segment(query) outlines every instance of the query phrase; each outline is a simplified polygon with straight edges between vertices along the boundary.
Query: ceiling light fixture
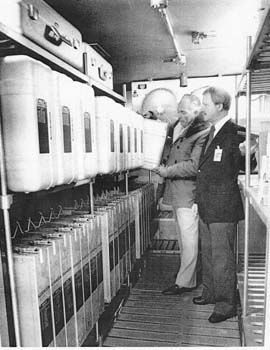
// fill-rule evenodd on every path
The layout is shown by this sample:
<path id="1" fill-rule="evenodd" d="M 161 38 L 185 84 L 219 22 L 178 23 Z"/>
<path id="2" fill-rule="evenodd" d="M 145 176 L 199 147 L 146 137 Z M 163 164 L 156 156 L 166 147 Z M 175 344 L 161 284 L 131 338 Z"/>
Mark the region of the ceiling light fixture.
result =
<path id="1" fill-rule="evenodd" d="M 201 32 L 193 31 L 192 34 L 192 43 L 195 44 L 200 44 L 202 40 L 206 38 L 208 36 L 205 33 Z"/>
<path id="2" fill-rule="evenodd" d="M 205 32 L 192 31 L 191 35 L 192 37 L 192 43 L 198 45 L 196 44 L 200 44 L 202 40 L 211 37 L 216 37 L 216 33 L 215 31 Z"/>
<path id="3" fill-rule="evenodd" d="M 151 0 L 150 3 L 151 7 L 155 9 L 163 9 L 167 8 L 168 4 L 168 0 Z"/>
<path id="4" fill-rule="evenodd" d="M 164 19 L 170 35 L 173 42 L 174 47 L 177 54 L 177 58 L 176 63 L 181 65 L 185 65 L 186 63 L 186 55 L 182 54 L 180 49 L 179 44 L 176 39 L 169 15 L 169 13 L 167 9 L 168 5 L 168 1 L 166 0 L 150 0 L 150 4 L 152 8 L 156 9 L 160 12 L 162 19 Z"/>
<path id="5" fill-rule="evenodd" d="M 187 73 L 182 72 L 184 73 L 181 73 L 179 78 L 180 80 L 180 87 L 187 87 L 188 85 L 188 78 L 186 74 Z"/>

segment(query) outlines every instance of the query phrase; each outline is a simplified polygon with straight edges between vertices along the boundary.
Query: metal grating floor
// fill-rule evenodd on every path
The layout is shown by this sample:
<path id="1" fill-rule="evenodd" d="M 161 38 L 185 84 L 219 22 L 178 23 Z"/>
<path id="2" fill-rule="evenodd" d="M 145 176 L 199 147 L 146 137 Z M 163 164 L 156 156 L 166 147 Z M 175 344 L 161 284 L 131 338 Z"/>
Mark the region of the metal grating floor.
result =
<path id="1" fill-rule="evenodd" d="M 178 241 L 177 240 L 159 239 L 153 239 L 152 243 L 151 248 L 152 253 L 157 253 L 176 254 L 180 254 Z"/>
<path id="2" fill-rule="evenodd" d="M 248 261 L 248 312 L 247 316 L 243 318 L 243 330 L 244 342 L 245 346 L 263 346 L 263 327 L 264 313 L 265 291 L 265 254 L 250 254 Z M 238 272 L 238 284 L 240 292 L 240 297 L 243 302 L 244 295 L 244 277 L 243 272 Z M 239 255 L 239 264 L 241 269 L 243 269 L 244 263 L 244 259 L 243 255 Z"/>
<path id="3" fill-rule="evenodd" d="M 201 286 L 189 293 L 186 293 L 180 296 L 163 296 L 160 291 L 165 288 L 174 281 L 173 275 L 178 271 L 179 256 L 166 254 L 162 255 L 150 254 L 146 262 L 146 266 L 139 281 L 133 289 L 127 301 L 104 342 L 103 346 L 114 347 L 140 347 L 149 346 L 154 347 L 173 346 L 192 347 L 204 346 L 235 347 L 240 346 L 240 337 L 237 317 L 228 320 L 219 324 L 212 324 L 208 322 L 208 318 L 212 311 L 213 305 L 197 306 L 192 303 L 192 298 L 201 294 Z"/>

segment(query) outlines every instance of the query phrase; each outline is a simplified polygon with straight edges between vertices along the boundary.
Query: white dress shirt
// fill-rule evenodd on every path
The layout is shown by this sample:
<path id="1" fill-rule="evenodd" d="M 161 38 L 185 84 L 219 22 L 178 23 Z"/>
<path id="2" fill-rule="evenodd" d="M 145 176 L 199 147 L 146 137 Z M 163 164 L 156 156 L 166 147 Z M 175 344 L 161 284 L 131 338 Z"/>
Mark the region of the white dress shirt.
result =
<path id="1" fill-rule="evenodd" d="M 231 118 L 231 117 L 227 115 L 227 116 L 224 117 L 220 120 L 213 126 L 215 126 L 214 137 L 216 136 L 216 135 L 226 122 L 230 120 Z"/>
<path id="2" fill-rule="evenodd" d="M 179 138 L 182 133 L 184 129 L 180 122 L 178 122 L 174 129 L 173 134 L 173 143 Z"/>

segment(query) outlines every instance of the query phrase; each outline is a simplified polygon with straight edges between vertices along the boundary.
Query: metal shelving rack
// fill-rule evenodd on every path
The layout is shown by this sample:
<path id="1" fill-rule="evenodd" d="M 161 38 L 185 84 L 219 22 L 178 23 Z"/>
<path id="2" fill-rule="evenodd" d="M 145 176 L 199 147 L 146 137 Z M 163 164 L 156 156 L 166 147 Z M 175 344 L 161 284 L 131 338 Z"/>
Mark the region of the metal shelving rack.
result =
<path id="1" fill-rule="evenodd" d="M 126 98 L 113 91 L 70 65 L 36 44 L 22 35 L 14 31 L 0 22 L 0 40 L 6 44 L 0 46 L 0 56 L 5 56 L 15 54 L 25 54 L 39 60 L 48 65 L 53 69 L 66 74 L 74 80 L 88 84 L 94 88 L 95 95 L 106 95 L 118 102 L 124 104 L 126 103 Z M 0 102 L 0 161 L 1 181 L 0 208 L 3 214 L 5 243 L 6 248 L 4 252 L 6 257 L 9 280 L 9 284 L 11 296 L 11 306 L 12 322 L 14 330 L 15 343 L 9 345 L 20 347 L 21 345 L 19 328 L 17 304 L 14 282 L 13 259 L 12 252 L 10 222 L 9 211 L 13 201 L 13 195 L 8 193 L 6 178 L 5 158 L 3 144 L 1 108 Z M 93 187 L 94 179 L 88 179 L 78 184 L 59 186 L 51 191 L 60 191 L 72 187 L 89 183 L 90 202 L 90 207 L 93 208 Z M 126 186 L 126 192 L 128 189 L 128 172 L 125 172 Z M 84 65 L 86 68 L 87 58 L 85 54 L 84 59 Z M 0 339 L 0 347 L 1 345 L 1 337 Z"/>
<path id="2" fill-rule="evenodd" d="M 0 23 L 0 27 L 1 39 L 6 38 L 9 42 L 10 46 L 3 49 L 0 48 L 0 55 L 3 56 L 10 54 L 26 54 L 43 62 L 47 64 L 57 71 L 62 72 L 74 79 L 78 81 L 87 83 L 93 87 L 97 95 L 101 94 L 106 95 L 121 103 L 126 103 L 126 99 L 114 91 L 108 88 L 101 83 L 81 72 L 70 65 L 36 44 L 27 38 L 9 28 L 4 24 Z"/>
<path id="3" fill-rule="evenodd" d="M 240 185 L 243 190 L 245 198 L 245 238 L 243 279 L 240 283 L 242 286 L 242 301 L 243 313 L 242 317 L 244 334 L 243 345 L 250 346 L 264 345 L 264 348 L 269 348 L 270 344 L 270 335 L 269 331 L 270 327 L 270 262 L 270 206 L 264 205 L 258 193 L 258 181 L 251 181 L 250 170 L 250 152 L 251 114 L 251 96 L 254 94 L 270 94 L 270 5 L 268 5 L 264 18 L 256 36 L 254 44 L 251 49 L 251 38 L 248 36 L 247 45 L 247 59 L 244 72 L 242 74 L 236 98 L 246 94 L 246 105 L 247 109 L 246 120 L 246 141 L 247 145 L 246 162 L 246 171 L 245 180 L 240 181 Z M 260 306 L 254 313 L 252 299 L 250 299 L 251 271 L 249 251 L 249 230 L 250 206 L 252 206 L 266 227 L 266 240 L 264 269 L 260 276 L 263 282 L 261 288 L 255 288 L 260 298 Z M 269 184 L 264 185 L 269 187 Z"/>

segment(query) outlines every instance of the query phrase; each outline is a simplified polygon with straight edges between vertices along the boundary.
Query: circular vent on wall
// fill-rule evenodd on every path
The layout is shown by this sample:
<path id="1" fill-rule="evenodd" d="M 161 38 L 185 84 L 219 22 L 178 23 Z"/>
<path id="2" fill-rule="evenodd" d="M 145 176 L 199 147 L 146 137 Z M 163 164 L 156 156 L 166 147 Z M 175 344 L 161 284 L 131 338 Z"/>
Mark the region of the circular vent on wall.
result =
<path id="1" fill-rule="evenodd" d="M 177 100 L 175 94 L 171 90 L 164 88 L 157 88 L 148 93 L 145 97 L 142 104 L 142 115 L 148 112 L 152 112 L 156 118 L 169 123 L 172 124 L 177 120 Z"/>

